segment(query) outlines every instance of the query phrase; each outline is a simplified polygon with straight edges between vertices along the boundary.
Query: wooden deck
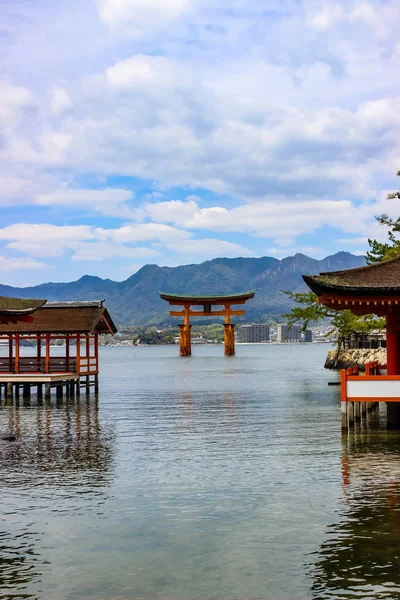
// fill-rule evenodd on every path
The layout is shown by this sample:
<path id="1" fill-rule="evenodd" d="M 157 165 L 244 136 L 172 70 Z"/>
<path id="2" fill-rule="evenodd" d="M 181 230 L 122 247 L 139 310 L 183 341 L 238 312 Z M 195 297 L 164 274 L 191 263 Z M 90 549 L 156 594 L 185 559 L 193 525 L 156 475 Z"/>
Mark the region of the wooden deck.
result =
<path id="1" fill-rule="evenodd" d="M 50 383 L 58 383 L 64 381 L 76 381 L 80 379 L 80 375 L 78 373 L 64 372 L 54 374 L 48 373 L 48 374 L 37 372 L 39 373 L 21 373 L 17 374 L 13 373 L 0 373 L 0 383 L 10 383 L 21 384 L 28 383 L 34 385 Z"/>

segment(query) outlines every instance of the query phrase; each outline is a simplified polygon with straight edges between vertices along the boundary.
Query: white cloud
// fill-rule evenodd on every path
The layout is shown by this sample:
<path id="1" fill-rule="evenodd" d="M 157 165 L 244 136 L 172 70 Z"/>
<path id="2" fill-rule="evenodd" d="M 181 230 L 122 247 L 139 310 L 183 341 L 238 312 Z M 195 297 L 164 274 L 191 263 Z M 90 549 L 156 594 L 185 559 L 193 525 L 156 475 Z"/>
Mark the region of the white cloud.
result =
<path id="1" fill-rule="evenodd" d="M 124 258 L 140 259 L 146 257 L 152 257 L 159 256 L 161 253 L 151 248 L 141 247 L 127 247 L 122 245 L 99 242 L 92 242 L 90 243 L 81 243 L 76 246 L 76 251 L 71 260 L 80 261 L 99 261 L 117 257 Z"/>
<path id="2" fill-rule="evenodd" d="M 50 206 L 76 208 L 80 209 L 85 208 L 91 209 L 103 214 L 110 215 L 117 214 L 122 217 L 128 217 L 130 213 L 129 209 L 124 205 L 133 199 L 133 193 L 127 190 L 111 188 L 98 190 L 92 189 L 81 189 L 61 188 L 52 193 L 40 194 L 35 197 L 35 203 L 44 206 Z"/>
<path id="3" fill-rule="evenodd" d="M 116 229 L 96 229 L 96 235 L 101 239 L 108 239 L 118 243 L 131 243 L 155 240 L 163 242 L 169 242 L 177 240 L 184 240 L 191 237 L 190 233 L 181 229 L 177 229 L 167 225 L 155 223 L 145 223 L 147 224 L 129 225 Z"/>
<path id="4" fill-rule="evenodd" d="M 72 103 L 69 95 L 67 91 L 63 88 L 58 87 L 51 90 L 51 110 L 54 114 L 59 115 L 63 113 L 64 111 L 72 106 Z"/>
<path id="5" fill-rule="evenodd" d="M 77 226 L 59 226 L 47 224 L 26 224 L 22 223 L 8 226 L 0 230 L 0 240 L 7 242 L 7 248 L 35 256 L 48 257 L 56 257 L 60 256 L 69 248 L 74 248 L 75 244 L 84 240 L 93 239 L 93 234 L 90 227 L 81 225 Z"/>
<path id="6" fill-rule="evenodd" d="M 314 28 L 324 30 L 341 22 L 348 22 L 361 21 L 372 24 L 374 25 L 377 20 L 377 15 L 372 5 L 367 2 L 356 2 L 349 6 L 343 7 L 341 3 L 325 1 L 319 10 L 310 15 L 309 20 L 309 25 Z"/>
<path id="7" fill-rule="evenodd" d="M 0 256 L 0 271 L 4 271 L 25 270 L 27 271 L 32 270 L 40 270 L 50 268 L 49 266 L 42 262 L 37 261 L 34 259 L 26 257 L 16 258 L 7 258 L 3 256 Z"/>
<path id="8" fill-rule="evenodd" d="M 169 249 L 184 255 L 189 258 L 195 256 L 199 256 L 203 258 L 208 258 L 221 256 L 225 257 L 234 256 L 252 256 L 253 254 L 250 250 L 238 244 L 216 239 L 200 239 L 196 240 L 186 240 L 176 243 L 167 243 L 166 245 Z"/>
<path id="9" fill-rule="evenodd" d="M 99 0 L 98 3 L 100 17 L 107 25 L 116 30 L 135 37 L 141 37 L 177 19 L 186 13 L 190 9 L 193 4 L 194 0 Z"/>

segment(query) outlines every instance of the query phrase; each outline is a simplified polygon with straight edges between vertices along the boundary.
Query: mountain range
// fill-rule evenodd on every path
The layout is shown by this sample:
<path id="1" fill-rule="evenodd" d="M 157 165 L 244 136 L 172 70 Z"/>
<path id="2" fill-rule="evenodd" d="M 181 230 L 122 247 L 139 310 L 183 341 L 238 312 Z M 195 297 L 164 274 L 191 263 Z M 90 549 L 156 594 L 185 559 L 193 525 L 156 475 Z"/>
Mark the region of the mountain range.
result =
<path id="1" fill-rule="evenodd" d="M 197 295 L 206 294 L 223 294 L 236 293 L 249 290 L 255 290 L 255 298 L 246 304 L 247 313 L 245 317 L 235 321 L 260 322 L 270 319 L 281 320 L 281 315 L 291 308 L 292 302 L 282 291 L 302 292 L 308 290 L 302 279 L 301 275 L 359 267 L 365 265 L 365 258 L 345 252 L 339 252 L 320 261 L 299 253 L 281 260 L 272 257 L 252 258 L 219 258 L 201 263 L 172 267 L 162 267 L 152 264 L 147 265 L 124 281 L 120 282 L 87 275 L 74 282 L 64 283 L 46 283 L 31 287 L 22 288 L 0 285 L 0 295 L 5 296 L 27 298 L 44 298 L 50 301 L 61 301 L 105 299 L 105 303 L 118 326 L 138 325 L 142 327 L 150 325 L 162 326 L 177 323 L 177 319 L 169 318 L 169 305 L 160 299 L 158 291 Z"/>

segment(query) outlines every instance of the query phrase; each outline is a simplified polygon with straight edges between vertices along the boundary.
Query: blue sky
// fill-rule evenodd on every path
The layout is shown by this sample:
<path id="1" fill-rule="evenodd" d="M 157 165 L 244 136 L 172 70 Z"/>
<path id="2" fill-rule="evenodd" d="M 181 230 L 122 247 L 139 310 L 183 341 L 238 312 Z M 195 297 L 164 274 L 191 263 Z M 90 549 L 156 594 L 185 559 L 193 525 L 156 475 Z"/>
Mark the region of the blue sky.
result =
<path id="1" fill-rule="evenodd" d="M 399 216 L 398 200 L 386 201 L 388 191 L 398 188 L 396 173 L 400 168 L 400 56 L 398 0 L 339 1 L 309 0 L 138 0 L 5 0 L 1 3 L 0 72 L 0 282 L 15 285 L 29 285 L 47 281 L 71 281 L 87 273 L 122 281 L 148 262 L 172 266 L 224 256 L 273 256 L 280 258 L 300 251 L 318 259 L 341 250 L 364 254 L 368 236 L 381 238 L 385 235 L 373 217 L 383 212 Z"/>

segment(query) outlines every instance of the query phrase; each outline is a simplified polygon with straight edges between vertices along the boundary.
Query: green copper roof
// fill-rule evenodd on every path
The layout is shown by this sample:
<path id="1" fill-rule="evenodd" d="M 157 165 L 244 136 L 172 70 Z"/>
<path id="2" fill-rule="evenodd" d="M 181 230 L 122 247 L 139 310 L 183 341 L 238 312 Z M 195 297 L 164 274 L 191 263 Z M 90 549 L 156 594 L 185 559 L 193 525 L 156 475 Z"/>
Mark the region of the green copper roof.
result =
<path id="1" fill-rule="evenodd" d="M 243 299 L 249 299 L 255 296 L 255 290 L 248 291 L 234 294 L 216 295 L 198 295 L 178 294 L 170 292 L 165 292 L 159 291 L 160 297 L 165 300 L 174 299 L 178 300 L 180 299 L 188 301 L 190 300 L 197 301 L 210 301 Z"/>
<path id="2" fill-rule="evenodd" d="M 8 297 L 0 296 L 0 314 L 9 315 L 25 315 L 30 313 L 34 311 L 46 303 L 46 300 L 12 298 Z"/>

